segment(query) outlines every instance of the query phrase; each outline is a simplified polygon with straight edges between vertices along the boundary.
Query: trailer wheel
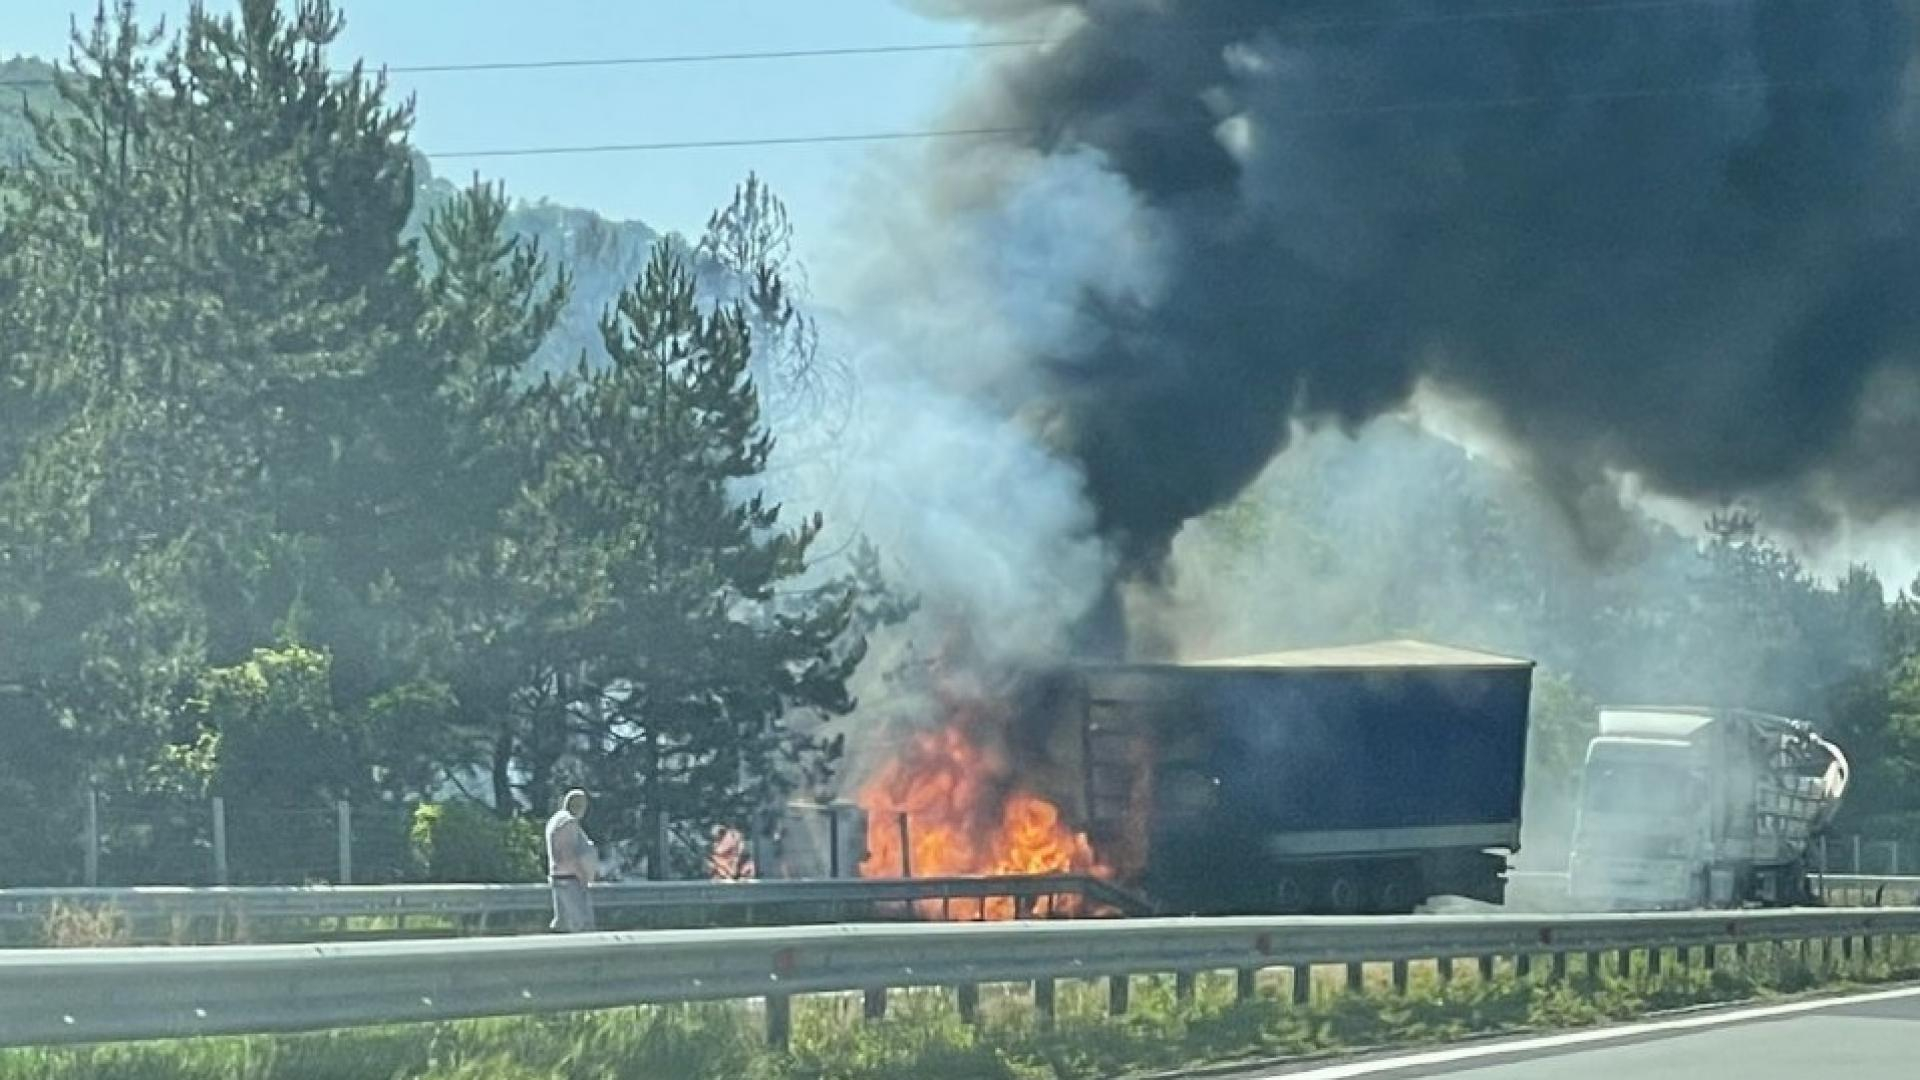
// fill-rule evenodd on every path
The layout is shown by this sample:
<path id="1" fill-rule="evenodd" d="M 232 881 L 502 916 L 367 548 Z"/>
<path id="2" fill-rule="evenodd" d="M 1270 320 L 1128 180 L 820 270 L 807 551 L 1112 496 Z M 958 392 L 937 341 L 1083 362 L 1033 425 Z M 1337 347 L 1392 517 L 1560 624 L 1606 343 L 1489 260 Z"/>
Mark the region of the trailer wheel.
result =
<path id="1" fill-rule="evenodd" d="M 1283 915 L 1298 914 L 1307 910 L 1310 903 L 1310 896 L 1307 882 L 1298 874 L 1284 873 L 1275 880 L 1271 892 L 1272 912 Z"/>
<path id="2" fill-rule="evenodd" d="M 1365 897 L 1364 880 L 1359 870 L 1353 866 L 1334 867 L 1327 875 L 1324 892 L 1329 910 L 1335 914 L 1354 914 L 1360 910 Z"/>
<path id="3" fill-rule="evenodd" d="M 1419 871 L 1412 866 L 1389 864 L 1379 868 L 1372 883 L 1370 911 L 1376 914 L 1392 915 L 1412 913 L 1421 899 L 1419 895 Z"/>

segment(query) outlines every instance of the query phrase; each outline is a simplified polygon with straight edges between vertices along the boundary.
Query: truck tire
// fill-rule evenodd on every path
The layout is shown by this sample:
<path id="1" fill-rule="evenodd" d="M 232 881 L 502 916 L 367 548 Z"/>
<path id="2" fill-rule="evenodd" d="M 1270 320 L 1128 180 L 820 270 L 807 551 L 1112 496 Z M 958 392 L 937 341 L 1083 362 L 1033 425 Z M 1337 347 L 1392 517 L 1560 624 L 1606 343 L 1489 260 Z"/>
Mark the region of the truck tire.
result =
<path id="1" fill-rule="evenodd" d="M 1308 910 L 1312 901 L 1311 883 L 1299 872 L 1283 872 L 1274 880 L 1270 893 L 1269 901 L 1272 913 L 1283 915 L 1301 914 Z"/>
<path id="2" fill-rule="evenodd" d="M 1411 914 L 1424 898 L 1421 892 L 1422 882 L 1419 868 L 1413 864 L 1385 863 L 1375 870 L 1370 885 L 1367 907 L 1369 913 L 1387 915 Z"/>
<path id="3" fill-rule="evenodd" d="M 1322 893 L 1328 913 L 1342 915 L 1355 914 L 1361 911 L 1368 894 L 1366 876 L 1359 867 L 1348 865 L 1336 865 L 1326 872 Z"/>

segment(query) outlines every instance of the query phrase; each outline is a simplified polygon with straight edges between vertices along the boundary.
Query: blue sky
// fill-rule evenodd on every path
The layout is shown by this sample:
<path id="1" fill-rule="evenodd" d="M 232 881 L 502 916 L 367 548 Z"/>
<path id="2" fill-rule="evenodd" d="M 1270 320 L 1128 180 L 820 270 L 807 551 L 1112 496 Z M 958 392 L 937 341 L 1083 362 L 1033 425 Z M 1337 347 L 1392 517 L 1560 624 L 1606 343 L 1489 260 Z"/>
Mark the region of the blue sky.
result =
<path id="1" fill-rule="evenodd" d="M 431 153 L 500 148 L 802 135 L 920 128 L 935 124 L 939 107 L 979 58 L 963 52 L 640 67 L 395 76 L 396 90 L 417 96 L 416 144 Z M 336 0 L 349 25 L 336 51 L 343 63 L 360 56 L 375 66 L 824 48 L 965 40 L 968 28 L 926 19 L 886 0 Z M 751 168 L 769 180 L 793 210 L 804 241 L 829 229 L 842 211 L 841 193 L 868 148 L 856 144 L 439 162 L 436 171 L 462 180 L 476 170 L 507 182 L 511 194 L 594 208 L 613 217 L 643 219 L 658 227 L 695 230 Z M 70 16 L 91 16 L 91 0 L 0 0 L 0 52 L 63 57 Z M 147 17 L 179 18 L 189 0 L 144 0 L 138 6 Z M 231 0 L 207 0 L 216 12 L 231 7 Z"/>

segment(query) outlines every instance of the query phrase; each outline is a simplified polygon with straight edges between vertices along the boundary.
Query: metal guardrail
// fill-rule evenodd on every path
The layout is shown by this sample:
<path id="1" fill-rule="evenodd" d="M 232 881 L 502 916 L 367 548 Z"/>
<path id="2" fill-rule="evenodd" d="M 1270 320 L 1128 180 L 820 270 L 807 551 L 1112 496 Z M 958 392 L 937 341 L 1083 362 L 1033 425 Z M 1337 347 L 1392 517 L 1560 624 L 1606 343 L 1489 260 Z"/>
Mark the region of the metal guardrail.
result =
<path id="1" fill-rule="evenodd" d="M 0 936 L 30 937 L 62 907 L 114 912 L 126 920 L 130 941 L 204 941 L 195 931 L 239 926 L 270 939 L 277 923 L 389 918 L 402 931 L 409 919 L 450 919 L 480 930 L 504 924 L 538 925 L 550 909 L 550 892 L 543 883 L 365 886 L 253 887 L 36 888 L 0 890 Z M 1131 915 L 1152 914 L 1149 902 L 1103 880 L 1071 874 L 996 877 L 640 882 L 605 882 L 592 887 L 596 909 L 614 923 L 699 927 L 725 921 L 748 922 L 777 920 L 788 923 L 858 921 L 904 912 L 905 905 L 940 905 L 943 918 L 964 920 L 978 916 L 985 901 L 1011 901 L 1018 915 L 1050 914 L 1067 900 L 1079 900 L 1095 909 Z M 1920 904 L 1920 876 L 1831 875 L 1816 879 L 1832 906 L 1899 906 Z M 1509 873 L 1509 909 L 1542 912 L 1572 911 L 1564 871 L 1513 871 Z"/>
<path id="2" fill-rule="evenodd" d="M 0 952 L 0 1046 L 44 1045 L 227 1034 L 257 1034 L 681 1002 L 762 998 L 774 1042 L 788 1038 L 793 995 L 865 990 L 868 1016 L 884 1014 L 888 989 L 955 986 L 964 1014 L 976 1004 L 981 983 L 1032 982 L 1036 1008 L 1050 1017 L 1056 979 L 1110 978 L 1110 1005 L 1123 1012 L 1131 976 L 1175 972 L 1190 990 L 1194 972 L 1235 970 L 1241 995 L 1252 996 L 1256 971 L 1287 966 L 1297 999 L 1310 983 L 1313 965 L 1346 964 L 1349 988 L 1359 986 L 1364 963 L 1391 963 L 1396 987 L 1406 988 L 1408 962 L 1438 959 L 1445 979 L 1457 958 L 1479 958 L 1484 974 L 1496 955 L 1548 960 L 1555 976 L 1565 976 L 1567 956 L 1584 952 L 1593 971 L 1603 955 L 1648 950 L 1648 968 L 1658 970 L 1669 949 L 1682 965 L 1702 946 L 1702 962 L 1713 965 L 1726 945 L 1742 960 L 1753 944 L 1821 942 L 1822 957 L 1873 955 L 1879 942 L 1920 937 L 1920 910 L 1852 909 L 1631 915 L 1168 919 L 893 926 L 873 925 L 594 934 L 560 937 L 303 945 Z"/>
<path id="3" fill-rule="evenodd" d="M 61 888 L 0 890 L 0 925 L 41 925 L 60 907 L 115 911 L 133 924 L 224 921 L 258 926 L 278 920 L 435 917 L 479 920 L 533 916 L 552 910 L 548 886 L 530 883 L 370 886 L 85 889 Z M 1078 875 L 1028 875 L 1024 876 L 896 879 L 629 882 L 599 883 L 591 889 L 596 910 L 610 914 L 686 913 L 704 916 L 720 911 L 796 915 L 821 919 L 869 918 L 887 905 L 940 904 L 953 917 L 966 918 L 986 901 L 1009 900 L 1021 914 L 1044 913 L 1069 898 L 1120 911 L 1137 914 L 1142 902 L 1106 882 Z"/>
<path id="4" fill-rule="evenodd" d="M 1907 906 L 1920 904 L 1920 875 L 1815 874 L 1811 880 L 1816 894 L 1826 903 L 1833 906 Z M 1563 870 L 1509 870 L 1508 875 L 1508 906 L 1538 910 L 1571 910 L 1575 906 L 1568 892 L 1568 873 Z"/>

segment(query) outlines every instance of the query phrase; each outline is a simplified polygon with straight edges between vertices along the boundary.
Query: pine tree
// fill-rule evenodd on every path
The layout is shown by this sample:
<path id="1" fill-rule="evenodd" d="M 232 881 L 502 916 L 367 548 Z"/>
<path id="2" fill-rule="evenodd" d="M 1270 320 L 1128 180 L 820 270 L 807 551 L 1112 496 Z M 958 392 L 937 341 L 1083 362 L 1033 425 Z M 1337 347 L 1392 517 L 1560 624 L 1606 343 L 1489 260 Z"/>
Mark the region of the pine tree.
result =
<path id="1" fill-rule="evenodd" d="M 23 715 L 73 734 L 74 751 L 94 773 L 137 775 L 167 732 L 177 695 L 203 664 L 240 661 L 255 647 L 298 632 L 298 610 L 311 595 L 329 595 L 342 562 L 326 557 L 373 512 L 356 501 L 338 447 L 366 445 L 369 386 L 414 320 L 412 258 L 400 238 L 413 186 L 404 138 L 408 111 L 386 106 L 377 80 L 331 72 L 324 53 L 340 22 L 324 0 L 304 0 L 284 16 L 270 0 L 245 0 L 236 19 L 194 10 L 169 46 L 141 26 L 130 1 L 101 6 L 57 78 L 58 109 L 30 116 L 36 153 L 0 180 L 0 380 L 8 391 L 0 421 L 0 547 L 13 555 L 0 570 L 0 682 L 22 687 Z"/>
<path id="2" fill-rule="evenodd" d="M 516 755 L 521 757 L 555 677 L 547 643 L 573 607 L 573 579 L 540 572 L 539 541 L 516 530 L 523 490 L 537 481 L 541 457 L 551 442 L 540 426 L 552 417 L 552 386 L 527 381 L 536 354 L 565 306 L 571 280 L 536 247 L 506 234 L 507 201 L 500 188 L 477 183 L 432 215 L 426 229 L 432 270 L 427 279 L 420 332 L 422 368 L 411 391 L 388 402 L 381 425 L 396 436 L 386 445 L 398 452 L 386 468 L 395 489 L 412 494 L 389 528 L 402 573 L 389 593 L 393 603 L 416 617 L 394 621 L 412 640 L 385 643 L 390 655 L 416 658 L 446 684 L 452 707 L 448 733 L 454 743 L 428 741 L 422 749 L 448 766 L 484 759 L 500 780 L 492 794 L 497 811 L 517 807 L 509 778 Z M 542 789 L 531 804 L 546 805 Z"/>
<path id="3" fill-rule="evenodd" d="M 749 373 L 752 345 L 747 316 L 738 304 L 703 310 L 684 255 L 664 243 L 602 323 L 607 363 L 582 367 L 563 399 L 561 441 L 538 496 L 541 512 L 564 543 L 590 618 L 567 641 L 576 663 L 570 717 L 578 767 L 612 817 L 626 829 L 645 828 L 655 874 L 665 872 L 660 820 L 698 829 L 757 822 L 786 793 L 837 757 L 838 747 L 801 733 L 798 714 L 840 715 L 853 707 L 845 683 L 862 656 L 865 643 L 850 632 L 857 592 L 848 581 L 798 589 L 823 522 L 816 516 L 784 528 L 779 507 L 750 492 L 773 450 Z"/>

